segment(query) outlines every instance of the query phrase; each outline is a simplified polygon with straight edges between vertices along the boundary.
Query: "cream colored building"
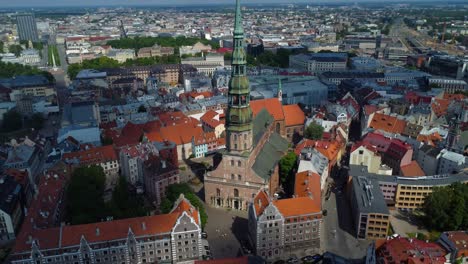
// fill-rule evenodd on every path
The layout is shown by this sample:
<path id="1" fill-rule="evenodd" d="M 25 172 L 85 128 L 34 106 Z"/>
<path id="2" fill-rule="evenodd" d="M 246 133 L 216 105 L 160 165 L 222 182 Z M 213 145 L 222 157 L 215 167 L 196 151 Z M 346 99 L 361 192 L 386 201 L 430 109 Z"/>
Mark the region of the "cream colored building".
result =
<path id="1" fill-rule="evenodd" d="M 382 163 L 381 157 L 377 150 L 371 146 L 362 145 L 352 151 L 350 157 L 350 164 L 355 165 L 362 165 L 368 167 L 368 172 L 371 173 L 382 174 L 378 172 L 383 172 L 381 167 Z M 391 171 L 390 174 L 391 176 Z"/>

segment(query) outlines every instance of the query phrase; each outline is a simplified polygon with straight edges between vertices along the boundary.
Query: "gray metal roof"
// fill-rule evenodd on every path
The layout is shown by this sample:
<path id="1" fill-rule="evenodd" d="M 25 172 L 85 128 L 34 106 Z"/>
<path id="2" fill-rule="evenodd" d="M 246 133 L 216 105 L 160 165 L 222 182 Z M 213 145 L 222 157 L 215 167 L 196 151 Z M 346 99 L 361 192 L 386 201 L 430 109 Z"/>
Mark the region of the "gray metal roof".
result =
<path id="1" fill-rule="evenodd" d="M 390 214 L 378 182 L 366 177 L 359 176 L 353 178 L 352 182 L 353 186 L 354 197 L 356 200 L 357 206 L 360 213 L 371 213 Z"/>
<path id="2" fill-rule="evenodd" d="M 456 182 L 468 183 L 468 171 L 461 172 L 457 174 L 446 174 L 429 176 L 413 177 L 393 176 L 385 175 L 381 175 L 368 172 L 367 166 L 355 165 L 350 165 L 350 169 L 349 172 L 350 176 L 357 177 L 362 176 L 379 182 L 380 183 L 390 183 L 406 185 L 421 186 L 442 186 L 449 185 Z"/>
<path id="3" fill-rule="evenodd" d="M 270 137 L 261 150 L 255 160 L 255 162 L 252 168 L 255 172 L 258 175 L 267 181 L 269 179 L 276 165 L 287 150 L 288 148 L 288 142 L 278 134 L 276 132 L 272 134 L 271 133 Z"/>

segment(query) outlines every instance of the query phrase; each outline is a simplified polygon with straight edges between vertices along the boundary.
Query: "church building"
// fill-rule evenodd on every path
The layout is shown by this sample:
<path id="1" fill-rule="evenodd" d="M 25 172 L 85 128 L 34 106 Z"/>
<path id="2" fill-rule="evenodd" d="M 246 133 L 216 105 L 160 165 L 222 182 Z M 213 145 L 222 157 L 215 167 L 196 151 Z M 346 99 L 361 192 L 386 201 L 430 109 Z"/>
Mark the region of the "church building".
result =
<path id="1" fill-rule="evenodd" d="M 240 4 L 240 0 L 237 0 L 236 5 L 234 36 L 234 46 L 232 60 L 232 70 L 228 94 L 228 107 L 226 117 L 226 150 L 222 153 L 222 159 L 217 165 L 215 162 L 215 169 L 206 173 L 205 178 L 205 202 L 214 207 L 230 208 L 238 210 L 247 210 L 250 203 L 260 189 L 264 189 L 271 195 L 278 191 L 279 185 L 279 179 L 278 162 L 288 149 L 288 141 L 275 131 L 274 124 L 275 119 L 266 109 L 262 109 L 254 116 L 250 104 L 250 86 L 246 71 L 246 56 L 244 46 L 244 35 Z"/>

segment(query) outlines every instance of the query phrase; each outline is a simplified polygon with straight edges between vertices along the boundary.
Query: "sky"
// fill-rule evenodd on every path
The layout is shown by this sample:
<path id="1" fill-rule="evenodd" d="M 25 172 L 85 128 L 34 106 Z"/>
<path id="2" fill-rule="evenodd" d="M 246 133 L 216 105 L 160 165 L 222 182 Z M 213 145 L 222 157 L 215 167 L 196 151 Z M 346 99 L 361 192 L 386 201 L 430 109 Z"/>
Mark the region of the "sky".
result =
<path id="1" fill-rule="evenodd" d="M 234 4 L 236 0 L 204 0 L 200 1 L 192 0 L 77 0 L 19 0 L 15 1 L 9 0 L 0 0 L 0 7 L 27 7 L 50 6 L 83 6 L 118 5 L 160 5 L 167 6 L 184 5 L 211 4 Z M 300 2 L 305 3 L 329 2 L 353 2 L 372 1 L 376 2 L 379 0 L 292 0 L 245 0 L 241 3 L 253 4 L 268 3 L 289 3 L 293 2 L 300 3 Z M 418 0 L 406 0 L 412 2 Z M 440 2 L 438 1 L 432 1 L 435 2 Z M 439 1 L 442 2 L 447 2 L 445 1 Z M 396 0 L 389 0 L 394 1 Z"/>

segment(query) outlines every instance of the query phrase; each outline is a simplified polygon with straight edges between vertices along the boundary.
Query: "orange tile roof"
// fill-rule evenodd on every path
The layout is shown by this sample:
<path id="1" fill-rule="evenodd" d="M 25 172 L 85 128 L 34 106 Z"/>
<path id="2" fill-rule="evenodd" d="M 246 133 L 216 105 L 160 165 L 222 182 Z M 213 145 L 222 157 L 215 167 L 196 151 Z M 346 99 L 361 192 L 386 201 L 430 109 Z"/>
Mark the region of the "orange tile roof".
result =
<path id="1" fill-rule="evenodd" d="M 219 115 L 216 111 L 210 110 L 209 109 L 202 117 L 201 115 L 200 121 L 204 124 L 212 128 L 216 128 L 216 127 L 225 122 L 220 120 L 220 113 Z"/>
<path id="2" fill-rule="evenodd" d="M 424 142 L 432 146 L 435 146 L 437 142 L 439 142 L 443 140 L 443 139 L 439 133 L 438 132 L 434 132 L 434 133 L 428 135 L 424 135 L 420 134 L 417 136 L 417 141 L 422 142 Z"/>
<path id="3" fill-rule="evenodd" d="M 309 192 L 313 197 L 318 198 L 320 198 L 321 192 L 321 178 L 319 174 L 311 172 L 312 171 L 302 171 L 304 172 L 297 173 L 295 177 L 294 195 L 297 197 L 309 197 Z"/>
<path id="4" fill-rule="evenodd" d="M 306 118 L 304 113 L 297 103 L 292 105 L 285 105 L 284 104 L 283 109 L 285 120 L 285 125 L 287 126 L 291 126 L 304 125 L 305 118 Z"/>
<path id="5" fill-rule="evenodd" d="M 445 93 L 444 92 L 443 99 L 459 101 L 464 100 L 465 96 L 464 94 L 455 94 Z"/>
<path id="6" fill-rule="evenodd" d="M 203 134 L 203 129 L 195 124 L 191 122 L 189 123 L 185 123 L 161 128 L 160 131 L 151 132 L 145 135 L 149 141 L 156 141 L 161 142 L 165 140 L 173 141 L 177 145 L 183 145 L 181 144 L 191 143 L 192 137 L 196 137 Z"/>
<path id="7" fill-rule="evenodd" d="M 62 158 L 64 161 L 68 160 L 77 159 L 81 164 L 85 165 L 103 163 L 110 161 L 113 161 L 118 159 L 115 149 L 112 145 L 107 145 L 109 146 L 93 147 L 86 150 L 68 153 L 65 153 Z"/>
<path id="8" fill-rule="evenodd" d="M 450 100 L 444 99 L 434 98 L 434 100 L 431 104 L 432 111 L 434 112 L 437 117 L 447 114 L 447 111 L 450 104 Z"/>
<path id="9" fill-rule="evenodd" d="M 406 126 L 406 122 L 404 120 L 400 120 L 395 117 L 387 115 L 380 113 L 375 113 L 369 126 L 371 128 L 385 131 L 391 133 L 399 134 L 403 133 L 404 130 Z"/>
<path id="10" fill-rule="evenodd" d="M 263 190 L 261 190 L 255 197 L 253 203 L 255 210 L 257 216 L 261 215 L 266 207 L 269 205 L 270 201 L 270 199 L 267 193 Z"/>
<path id="11" fill-rule="evenodd" d="M 198 224 L 198 211 L 183 198 L 178 205 L 168 214 L 141 217 L 87 224 L 44 229 L 26 230 L 22 229 L 16 241 L 14 252 L 19 253 L 31 250 L 31 245 L 28 241 L 30 235 L 33 239 L 38 240 L 41 250 L 48 249 L 60 248 L 79 245 L 81 237 L 84 236 L 89 243 L 101 242 L 126 238 L 130 227 L 136 236 L 143 236 L 170 233 L 177 220 L 184 212 L 193 217 Z"/>
<path id="12" fill-rule="evenodd" d="M 341 144 L 337 141 L 326 141 L 320 140 L 322 141 L 316 141 L 315 148 L 326 157 L 330 160 L 328 161 L 333 161 L 337 159 L 338 154 L 341 147 Z"/>
<path id="13" fill-rule="evenodd" d="M 271 99 L 266 99 L 250 101 L 250 106 L 253 112 L 254 117 L 255 116 L 264 108 L 272 115 L 276 122 L 277 121 L 284 120 L 285 118 L 282 106 L 282 103 L 276 98 L 269 98 Z"/>
<path id="14" fill-rule="evenodd" d="M 296 155 L 300 155 L 302 150 L 305 148 L 315 147 L 315 140 L 307 139 L 303 139 L 297 144 L 294 151 Z"/>
<path id="15" fill-rule="evenodd" d="M 425 176 L 426 175 L 419 165 L 414 159 L 412 162 L 407 165 L 401 166 L 401 168 L 402 176 L 409 177 Z"/>
<path id="16" fill-rule="evenodd" d="M 278 209 L 284 217 L 290 217 L 303 215 L 321 213 L 321 202 L 320 195 L 317 197 L 300 197 L 294 198 L 284 199 L 273 201 L 273 203 Z"/>

